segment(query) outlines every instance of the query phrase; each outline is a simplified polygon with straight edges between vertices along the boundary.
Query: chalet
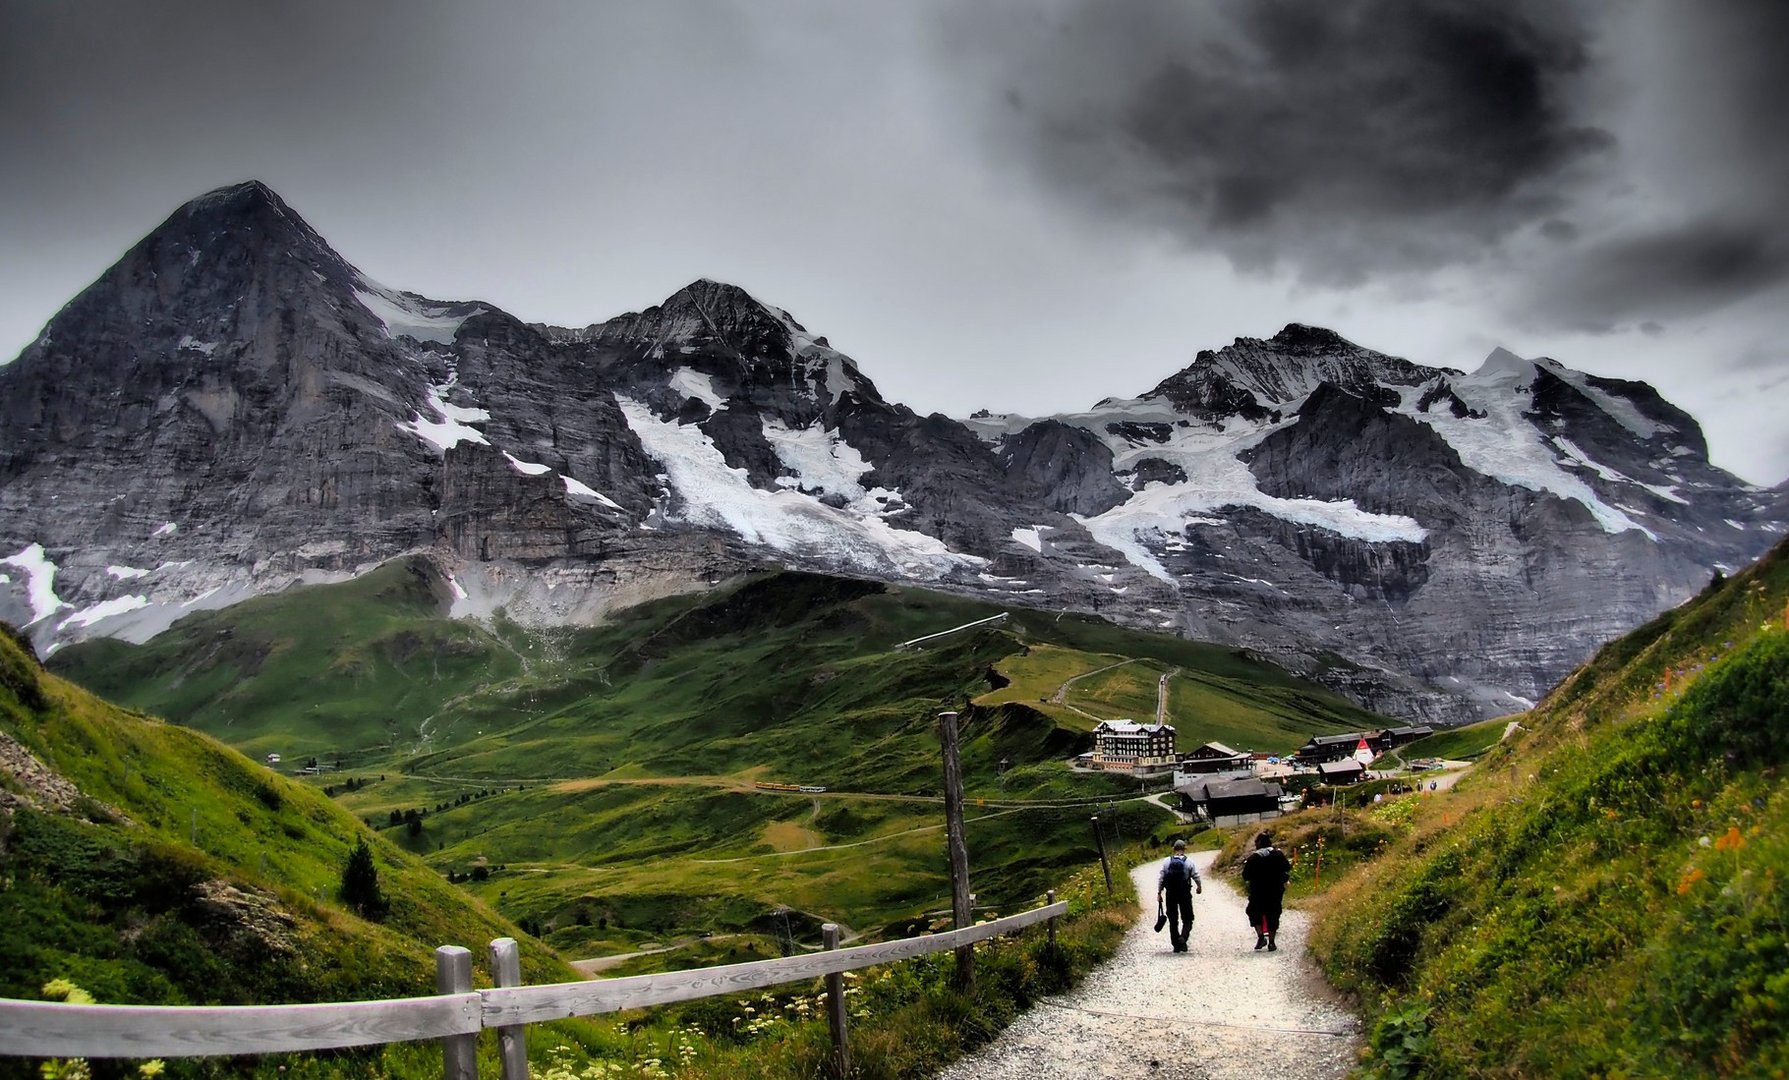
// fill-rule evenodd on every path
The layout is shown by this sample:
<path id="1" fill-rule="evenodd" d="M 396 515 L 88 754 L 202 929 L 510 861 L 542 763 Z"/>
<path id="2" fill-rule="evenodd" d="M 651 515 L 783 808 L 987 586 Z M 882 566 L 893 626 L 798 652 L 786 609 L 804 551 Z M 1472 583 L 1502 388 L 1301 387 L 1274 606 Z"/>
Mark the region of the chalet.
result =
<path id="1" fill-rule="evenodd" d="M 1141 724 L 1131 720 L 1100 721 L 1093 730 L 1094 742 L 1093 765 L 1102 769 L 1128 769 L 1154 767 L 1172 767 L 1175 762 L 1174 739 L 1176 729 L 1164 723 Z"/>
<path id="2" fill-rule="evenodd" d="M 1370 746 L 1371 742 L 1366 733 L 1352 733 L 1313 737 L 1293 755 L 1301 764 L 1316 764 L 1352 757 L 1362 739 L 1368 739 Z"/>
<path id="3" fill-rule="evenodd" d="M 1364 779 L 1367 771 L 1365 765 L 1351 758 L 1338 761 L 1318 763 L 1317 770 L 1319 780 L 1323 783 L 1332 785 L 1356 783 Z"/>
<path id="4" fill-rule="evenodd" d="M 1401 726 L 1386 729 L 1380 733 L 1384 746 L 1374 746 L 1378 751 L 1399 747 L 1434 734 L 1434 729 L 1426 724 L 1418 726 Z"/>
<path id="5" fill-rule="evenodd" d="M 1180 781 L 1176 786 L 1182 809 L 1199 813 L 1216 824 L 1233 824 L 1243 820 L 1257 820 L 1279 816 L 1282 791 L 1280 785 L 1249 778 L 1228 779 L 1193 779 Z"/>
<path id="6" fill-rule="evenodd" d="M 1252 754 L 1237 751 L 1221 743 L 1209 742 L 1181 756 L 1177 771 L 1183 774 L 1214 773 L 1249 769 L 1252 759 Z"/>

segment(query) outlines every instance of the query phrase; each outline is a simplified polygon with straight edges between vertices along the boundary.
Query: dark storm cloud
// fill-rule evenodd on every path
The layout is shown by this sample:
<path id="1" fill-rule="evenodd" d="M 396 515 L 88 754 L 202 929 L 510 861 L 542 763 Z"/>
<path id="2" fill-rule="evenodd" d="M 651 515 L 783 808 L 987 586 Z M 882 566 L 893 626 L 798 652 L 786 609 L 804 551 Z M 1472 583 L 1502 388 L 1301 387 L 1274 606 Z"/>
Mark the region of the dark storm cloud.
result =
<path id="1" fill-rule="evenodd" d="M 1789 279 L 1789 238 L 1781 230 L 1750 219 L 1731 222 L 1694 222 L 1686 226 L 1618 238 L 1589 247 L 1553 267 L 1546 276 L 1545 287 L 1530 291 L 1532 310 L 1549 322 L 1591 332 L 1609 332 L 1626 320 L 1648 315 L 1647 324 L 1656 325 L 1656 319 L 1701 314 Z"/>
<path id="2" fill-rule="evenodd" d="M 1639 220 L 1570 254 L 1535 277 L 1526 297 L 1543 317 L 1559 324 L 1610 328 L 1650 317 L 1696 315 L 1710 312 L 1789 282 L 1789 131 L 1783 111 L 1789 92 L 1789 3 L 1752 0 L 1710 0 L 1704 3 L 1653 3 L 1640 8 L 1641 29 L 1656 46 L 1627 77 L 1652 92 L 1644 119 L 1662 158 L 1656 183 L 1668 200 L 1660 221 Z"/>
<path id="3" fill-rule="evenodd" d="M 1481 4 L 1473 0 L 1238 0 L 1172 6 L 1148 0 L 1103 0 L 1074 5 L 1053 22 L 977 16 L 952 32 L 993 57 L 1019 125 L 1019 151 L 1048 183 L 1114 215 L 1173 230 L 1193 247 L 1218 249 L 1240 267 L 1288 267 L 1306 280 L 1348 285 L 1390 271 L 1422 269 L 1471 260 L 1518 229 L 1560 219 L 1582 177 L 1611 147 L 1610 135 L 1578 117 L 1573 105 L 1588 62 L 1583 28 L 1556 3 Z"/>

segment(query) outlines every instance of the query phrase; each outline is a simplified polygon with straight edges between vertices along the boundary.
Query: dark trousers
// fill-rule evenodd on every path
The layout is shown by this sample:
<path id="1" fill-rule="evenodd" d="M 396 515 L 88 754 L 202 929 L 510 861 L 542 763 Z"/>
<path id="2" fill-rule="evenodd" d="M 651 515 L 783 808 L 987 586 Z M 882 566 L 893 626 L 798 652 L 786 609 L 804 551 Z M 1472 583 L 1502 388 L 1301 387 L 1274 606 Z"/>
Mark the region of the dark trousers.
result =
<path id="1" fill-rule="evenodd" d="M 1184 951 L 1193 924 L 1192 895 L 1190 891 L 1182 892 L 1169 891 L 1165 895 L 1172 947 L 1176 951 Z"/>
<path id="2" fill-rule="evenodd" d="M 1282 910 L 1283 896 L 1262 897 L 1249 899 L 1246 912 L 1252 927 L 1259 933 L 1271 936 L 1277 934 Z"/>

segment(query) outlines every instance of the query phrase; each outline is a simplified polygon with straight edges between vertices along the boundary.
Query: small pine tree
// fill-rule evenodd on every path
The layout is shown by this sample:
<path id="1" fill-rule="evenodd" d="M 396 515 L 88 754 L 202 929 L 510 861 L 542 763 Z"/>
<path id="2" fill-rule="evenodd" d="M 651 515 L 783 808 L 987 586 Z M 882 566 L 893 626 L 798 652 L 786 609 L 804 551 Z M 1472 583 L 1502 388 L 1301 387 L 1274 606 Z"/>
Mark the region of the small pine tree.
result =
<path id="1" fill-rule="evenodd" d="M 349 857 L 342 874 L 340 897 L 342 901 L 365 918 L 376 921 L 384 916 L 388 904 L 379 887 L 377 870 L 365 838 L 361 836 Z"/>

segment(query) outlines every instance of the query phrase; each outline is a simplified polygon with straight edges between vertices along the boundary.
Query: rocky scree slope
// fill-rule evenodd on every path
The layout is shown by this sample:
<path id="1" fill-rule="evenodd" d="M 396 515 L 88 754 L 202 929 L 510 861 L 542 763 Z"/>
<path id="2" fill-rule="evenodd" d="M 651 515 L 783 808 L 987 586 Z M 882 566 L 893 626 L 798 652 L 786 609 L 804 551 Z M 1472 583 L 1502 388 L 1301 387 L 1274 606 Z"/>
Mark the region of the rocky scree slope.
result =
<path id="1" fill-rule="evenodd" d="M 1696 422 L 1646 387 L 1498 352 L 1475 374 L 1414 365 L 1303 325 L 1206 353 L 1146 394 L 1055 417 L 921 415 L 882 398 L 854 362 L 784 312 L 724 283 L 697 280 L 655 307 L 577 329 L 524 324 L 486 302 L 440 302 L 375 283 L 345 261 L 271 190 L 251 181 L 186 204 L 64 309 L 0 376 L 0 615 L 24 625 L 42 649 L 98 633 L 143 641 L 184 613 L 305 581 L 348 578 L 401 553 L 428 552 L 449 574 L 456 616 L 504 611 L 523 622 L 570 622 L 770 565 L 916 582 L 1025 605 L 1095 611 L 1123 622 L 1251 648 L 1328 682 L 1376 710 L 1445 721 L 1507 711 L 1534 697 L 1599 643 L 1693 593 L 1716 566 L 1742 566 L 1789 521 L 1789 491 L 1756 489 L 1711 466 Z"/>

